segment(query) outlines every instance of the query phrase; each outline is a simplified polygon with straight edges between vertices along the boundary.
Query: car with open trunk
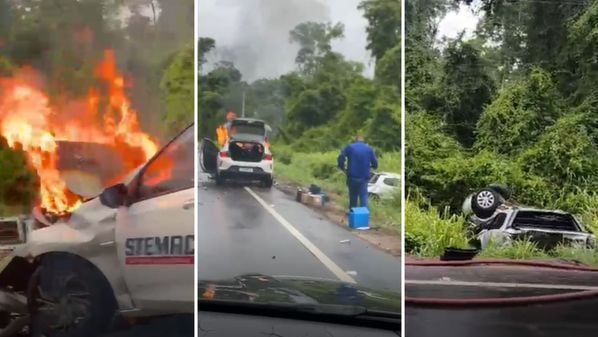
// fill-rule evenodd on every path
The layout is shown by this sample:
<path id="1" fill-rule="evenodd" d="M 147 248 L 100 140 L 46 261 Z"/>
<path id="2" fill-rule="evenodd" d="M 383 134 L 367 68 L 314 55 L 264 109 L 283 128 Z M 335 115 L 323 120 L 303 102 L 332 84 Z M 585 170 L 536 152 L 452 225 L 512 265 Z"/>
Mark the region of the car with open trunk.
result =
<path id="1" fill-rule="evenodd" d="M 221 148 L 208 138 L 203 139 L 201 147 L 201 164 L 203 171 L 212 174 L 217 184 L 220 185 L 229 180 L 258 181 L 268 188 L 273 185 L 273 156 L 268 141 L 271 128 L 263 120 L 248 118 L 237 118 L 230 123 L 227 140 Z"/>

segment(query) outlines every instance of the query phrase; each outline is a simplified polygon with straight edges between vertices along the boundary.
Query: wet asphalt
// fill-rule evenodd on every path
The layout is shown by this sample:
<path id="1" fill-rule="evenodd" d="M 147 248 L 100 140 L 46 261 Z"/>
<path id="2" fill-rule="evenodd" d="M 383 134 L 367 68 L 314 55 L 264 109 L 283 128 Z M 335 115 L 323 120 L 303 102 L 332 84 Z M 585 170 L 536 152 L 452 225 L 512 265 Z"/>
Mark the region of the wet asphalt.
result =
<path id="1" fill-rule="evenodd" d="M 510 336 L 527 337 L 598 336 L 598 298 L 594 297 L 589 299 L 555 303 L 518 306 L 457 308 L 457 307 L 424 307 L 405 304 L 405 336 L 430 337 L 444 336 L 449 337 L 475 337 L 480 336 L 495 337 Z M 577 292 L 584 288 L 598 287 L 598 273 L 574 271 L 560 271 L 555 269 L 496 266 L 454 267 L 426 267 L 406 266 L 406 279 L 405 296 L 421 298 L 463 299 L 470 298 L 502 298 L 524 296 L 531 296 Z M 439 281 L 447 283 L 443 284 L 434 283 Z"/>
<path id="2" fill-rule="evenodd" d="M 292 276 L 336 279 L 338 278 L 245 189 L 246 185 L 267 204 L 344 271 L 350 275 L 360 285 L 379 290 L 390 290 L 399 292 L 401 288 L 401 261 L 369 244 L 346 229 L 330 222 L 314 210 L 296 202 L 290 197 L 275 188 L 266 189 L 250 184 L 228 183 L 220 188 L 204 174 L 200 174 L 198 201 L 198 227 L 196 237 L 198 237 L 198 278 L 204 280 L 223 280 L 247 273 L 258 273 L 274 276 Z M 349 239 L 349 244 L 340 242 Z"/>

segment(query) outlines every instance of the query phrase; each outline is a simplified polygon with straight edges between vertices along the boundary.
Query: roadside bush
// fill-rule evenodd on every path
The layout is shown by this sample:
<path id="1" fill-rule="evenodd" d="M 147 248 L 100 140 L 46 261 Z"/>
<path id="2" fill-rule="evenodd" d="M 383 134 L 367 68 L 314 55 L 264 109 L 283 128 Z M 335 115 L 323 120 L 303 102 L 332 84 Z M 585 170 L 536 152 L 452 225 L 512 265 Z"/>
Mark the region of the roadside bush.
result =
<path id="1" fill-rule="evenodd" d="M 335 164 L 326 162 L 316 162 L 311 164 L 311 172 L 314 177 L 318 179 L 330 179 L 338 170 L 338 169 Z"/>
<path id="2" fill-rule="evenodd" d="M 560 107 L 559 96 L 553 83 L 550 74 L 540 68 L 534 68 L 527 77 L 517 81 L 500 91 L 497 98 L 486 108 L 477 124 L 477 134 L 475 147 L 479 150 L 484 149 L 504 154 L 514 154 L 518 153 L 537 140 L 539 136 L 543 133 L 545 128 L 555 123 L 560 115 Z"/>
<path id="3" fill-rule="evenodd" d="M 593 188 L 598 187 L 598 183 L 595 182 L 595 176 L 598 171 L 598 150 L 584 123 L 584 115 L 568 115 L 560 119 L 541 136 L 538 141 L 523 153 L 519 160 L 521 166 L 527 173 L 544 177 L 551 183 L 559 186 L 560 190 L 566 189 L 570 190 L 573 186 L 587 186 Z"/>
<path id="4" fill-rule="evenodd" d="M 434 189 L 423 177 L 430 174 L 432 170 L 433 163 L 441 159 L 450 158 L 454 160 L 458 160 L 463 157 L 462 149 L 458 142 L 443 132 L 441 121 L 437 118 L 431 116 L 421 112 L 406 114 L 405 119 L 406 136 L 405 149 L 405 175 L 407 191 L 408 194 L 411 188 L 416 186 L 423 192 L 430 191 Z"/>
<path id="5" fill-rule="evenodd" d="M 468 239 L 464 230 L 464 225 L 465 221 L 463 217 L 446 213 L 444 216 L 440 216 L 436 209 L 430 208 L 426 210 L 422 210 L 414 200 L 406 200 L 405 209 L 405 248 L 408 253 L 420 256 L 440 256 L 447 247 L 462 248 L 468 247 Z"/>
<path id="6" fill-rule="evenodd" d="M 293 156 L 292 155 L 292 150 L 287 146 L 281 144 L 277 144 L 273 146 L 270 149 L 277 163 L 279 162 L 283 164 L 291 164 Z"/>
<path id="7" fill-rule="evenodd" d="M 328 126 L 321 126 L 306 131 L 299 137 L 290 144 L 294 150 L 298 152 L 311 153 L 315 151 L 327 151 L 335 149 L 341 150 L 340 149 L 343 145 L 342 140 L 334 136 L 332 129 Z"/>
<path id="8" fill-rule="evenodd" d="M 382 152 L 381 155 L 378 155 L 379 167 L 378 171 L 390 172 L 400 174 L 401 172 L 401 152 Z"/>

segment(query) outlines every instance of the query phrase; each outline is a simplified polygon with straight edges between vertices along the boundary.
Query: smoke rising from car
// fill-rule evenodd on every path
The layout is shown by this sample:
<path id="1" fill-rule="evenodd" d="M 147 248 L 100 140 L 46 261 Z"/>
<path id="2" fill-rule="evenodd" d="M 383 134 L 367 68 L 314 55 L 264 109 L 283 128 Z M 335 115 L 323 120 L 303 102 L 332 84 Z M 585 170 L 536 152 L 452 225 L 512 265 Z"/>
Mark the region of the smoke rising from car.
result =
<path id="1" fill-rule="evenodd" d="M 327 22 L 343 22 L 345 26 L 345 39 L 335 42 L 333 47 L 350 59 L 368 64 L 370 59 L 369 54 L 365 49 L 366 41 L 365 27 L 367 23 L 357 7 L 361 0 L 205 0 L 199 2 L 197 9 L 198 13 L 198 36 L 215 38 L 217 48 L 208 55 L 209 64 L 204 68 L 208 72 L 215 63 L 221 60 L 233 62 L 243 75 L 243 79 L 250 82 L 259 78 L 275 78 L 294 69 L 298 46 L 289 42 L 289 32 L 298 24 L 306 21 Z"/>

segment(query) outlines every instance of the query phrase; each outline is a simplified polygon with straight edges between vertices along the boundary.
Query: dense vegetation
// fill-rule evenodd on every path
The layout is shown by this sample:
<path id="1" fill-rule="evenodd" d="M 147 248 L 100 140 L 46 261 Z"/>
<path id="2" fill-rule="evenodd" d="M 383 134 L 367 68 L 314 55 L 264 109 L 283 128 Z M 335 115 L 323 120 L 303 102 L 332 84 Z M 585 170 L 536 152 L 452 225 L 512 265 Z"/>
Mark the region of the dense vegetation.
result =
<path id="1" fill-rule="evenodd" d="M 69 99 L 83 97 L 94 80 L 94 67 L 108 48 L 114 50 L 121 70 L 132 81 L 129 93 L 144 130 L 165 139 L 193 120 L 193 36 L 194 0 L 171 1 L 167 0 L 142 1 L 96 0 L 21 0 L 0 0 L 0 77 L 8 77 L 21 67 L 30 66 L 41 72 L 53 105 L 58 106 Z M 0 211 L 7 205 L 27 205 L 33 194 L 36 178 L 27 170 L 23 154 L 7 148 L 4 140 L 0 139 Z"/>
<path id="2" fill-rule="evenodd" d="M 598 37 L 595 24 L 598 19 L 598 1 L 579 2 L 482 0 L 479 10 L 481 20 L 472 39 L 458 38 L 438 44 L 436 38 L 437 22 L 446 12 L 467 1 L 442 0 L 424 1 L 406 0 L 406 177 L 408 200 L 406 231 L 415 253 L 426 255 L 439 254 L 439 243 L 464 243 L 463 220 L 457 217 L 464 197 L 474 189 L 496 182 L 507 184 L 514 190 L 514 199 L 521 203 L 541 207 L 558 208 L 581 214 L 587 224 L 598 231 L 598 91 L 595 86 L 598 70 L 595 65 L 598 52 Z M 431 232 L 430 226 L 441 229 Z"/>
<path id="3" fill-rule="evenodd" d="M 243 81 L 241 72 L 228 62 L 220 62 L 209 71 L 203 71 L 199 79 L 199 105 L 200 135 L 213 138 L 217 125 L 222 124 L 226 111 L 234 111 L 239 115 L 242 108 L 242 92 L 246 95 L 245 116 L 256 117 L 269 121 L 276 133 L 273 150 L 277 163 L 277 174 L 280 179 L 306 184 L 316 183 L 321 185 L 329 192 L 346 194 L 341 172 L 336 169 L 336 157 L 341 147 L 352 140 L 358 130 L 363 131 L 367 142 L 375 148 L 381 158 L 381 166 L 390 171 L 400 172 L 401 123 L 400 106 L 400 31 L 401 5 L 399 0 L 365 0 L 359 6 L 368 21 L 368 48 L 375 60 L 375 75 L 373 79 L 364 77 L 362 64 L 346 60 L 343 55 L 334 51 L 331 46 L 332 42 L 343 37 L 343 23 L 304 22 L 296 26 L 289 34 L 290 42 L 300 47 L 296 57 L 296 70 L 274 79 L 262 79 L 249 83 Z M 399 195 L 391 205 L 380 205 L 380 220 L 398 229 L 400 217 L 400 202 Z M 218 42 L 204 36 L 199 41 L 200 68 L 206 67 L 206 55 Z"/>

